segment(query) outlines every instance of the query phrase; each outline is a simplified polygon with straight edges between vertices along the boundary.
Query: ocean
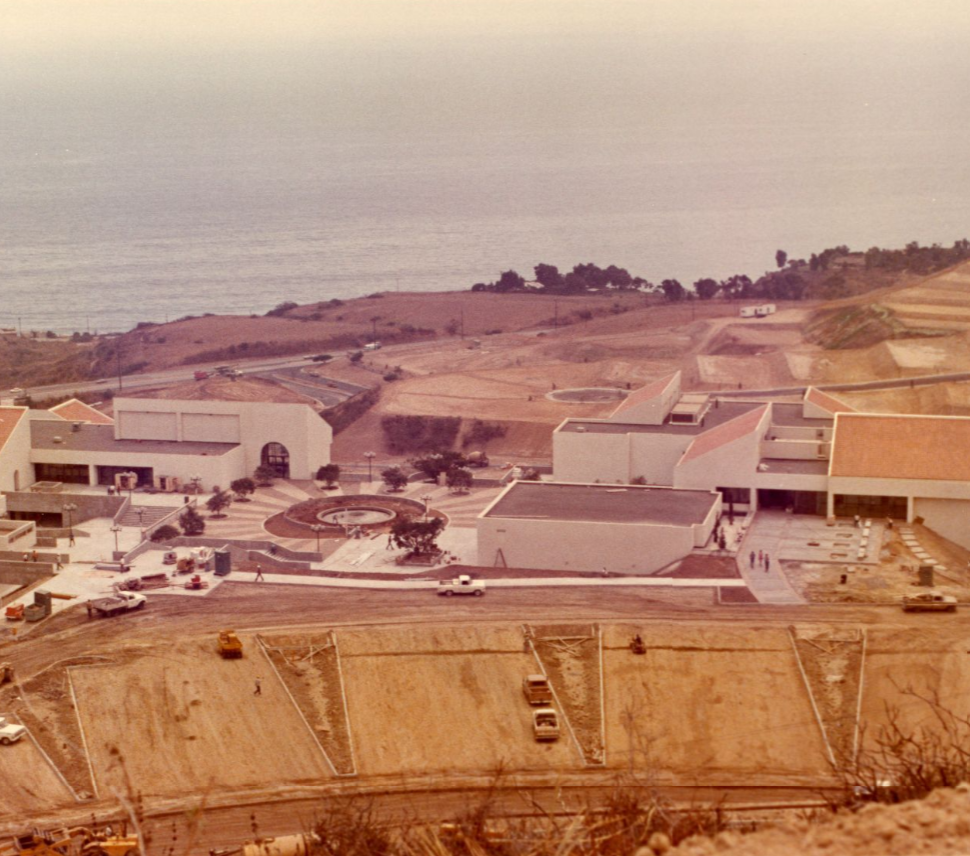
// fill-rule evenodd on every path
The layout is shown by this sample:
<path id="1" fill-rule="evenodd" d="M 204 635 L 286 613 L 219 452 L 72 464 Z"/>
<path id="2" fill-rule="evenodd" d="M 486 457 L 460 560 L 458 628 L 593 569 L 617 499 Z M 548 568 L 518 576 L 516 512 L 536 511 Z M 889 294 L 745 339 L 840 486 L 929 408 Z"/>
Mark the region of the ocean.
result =
<path id="1" fill-rule="evenodd" d="M 910 241 L 951 243 L 970 234 L 970 162 L 966 100 L 928 100 L 917 87 L 865 101 L 865 92 L 815 100 L 789 83 L 773 81 L 717 93 L 687 79 L 683 91 L 651 89 L 645 72 L 624 83 L 611 68 L 595 86 L 573 69 L 559 86 L 540 62 L 502 74 L 485 94 L 463 60 L 464 75 L 434 78 L 412 55 L 376 80 L 365 79 L 346 92 L 363 59 L 292 67 L 269 88 L 254 85 L 258 71 L 203 86 L 188 72 L 152 89 L 150 73 L 109 86 L 102 77 L 68 84 L 0 82 L 0 264 L 0 325 L 53 332 L 126 330 L 143 321 L 162 322 L 186 315 L 264 313 L 282 301 L 307 302 L 386 291 L 463 290 L 512 268 L 529 278 L 536 263 L 618 265 L 653 282 L 760 273 L 773 267 L 777 248 L 796 259 L 834 245 L 900 247 Z M 393 69 L 407 68 L 415 80 L 393 79 Z M 606 91 L 614 92 L 608 108 L 596 108 Z"/>

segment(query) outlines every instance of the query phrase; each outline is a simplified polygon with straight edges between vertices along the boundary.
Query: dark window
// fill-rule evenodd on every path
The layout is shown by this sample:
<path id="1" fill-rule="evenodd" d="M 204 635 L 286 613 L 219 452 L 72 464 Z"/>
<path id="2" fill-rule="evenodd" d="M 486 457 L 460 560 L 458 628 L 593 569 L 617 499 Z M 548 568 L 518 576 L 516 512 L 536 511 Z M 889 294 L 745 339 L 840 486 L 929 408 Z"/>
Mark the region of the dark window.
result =
<path id="1" fill-rule="evenodd" d="M 263 448 L 261 456 L 261 464 L 272 468 L 276 473 L 279 478 L 289 478 L 289 457 L 287 448 L 281 444 L 273 442 L 266 444 Z"/>

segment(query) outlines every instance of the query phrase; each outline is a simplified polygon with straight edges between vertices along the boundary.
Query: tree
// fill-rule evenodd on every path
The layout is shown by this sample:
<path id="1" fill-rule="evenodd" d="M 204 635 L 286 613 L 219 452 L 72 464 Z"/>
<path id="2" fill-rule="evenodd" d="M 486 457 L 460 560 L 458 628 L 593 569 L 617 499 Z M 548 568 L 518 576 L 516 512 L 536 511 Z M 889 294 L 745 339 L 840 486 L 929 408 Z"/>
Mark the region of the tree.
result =
<path id="1" fill-rule="evenodd" d="M 561 290 L 564 286 L 563 276 L 555 265 L 541 263 L 535 266 L 534 271 L 535 280 L 541 284 L 543 288 L 550 290 Z"/>
<path id="2" fill-rule="evenodd" d="M 327 489 L 333 489 L 340 475 L 340 467 L 336 464 L 330 463 L 319 467 L 316 473 L 316 479 L 325 482 Z"/>
<path id="3" fill-rule="evenodd" d="M 219 491 L 211 496 L 206 502 L 206 506 L 213 517 L 224 517 L 223 510 L 229 507 L 232 501 L 231 497 L 227 491 Z"/>
<path id="4" fill-rule="evenodd" d="M 525 282 L 523 277 L 513 270 L 503 271 L 495 287 L 495 291 L 500 292 L 506 292 L 523 289 Z"/>
<path id="5" fill-rule="evenodd" d="M 427 521 L 412 519 L 399 519 L 392 526 L 390 536 L 393 544 L 397 547 L 408 550 L 412 555 L 425 555 L 438 552 L 436 540 L 443 530 L 445 525 L 444 520 L 436 517 Z"/>
<path id="6" fill-rule="evenodd" d="M 788 257 L 787 252 L 781 249 L 776 251 L 775 258 L 777 266 L 780 269 L 784 268 Z"/>
<path id="7" fill-rule="evenodd" d="M 694 282 L 694 288 L 697 295 L 701 300 L 708 300 L 714 297 L 719 289 L 719 285 L 713 278 L 704 278 Z"/>
<path id="8" fill-rule="evenodd" d="M 256 484 L 254 480 L 248 477 L 244 477 L 239 479 L 233 480 L 230 484 L 230 488 L 236 496 L 236 501 L 248 502 L 250 494 L 254 493 L 256 489 Z"/>
<path id="9" fill-rule="evenodd" d="M 203 534 L 205 530 L 205 521 L 194 506 L 190 506 L 179 516 L 179 524 L 184 535 L 189 536 L 197 536 Z"/>
<path id="10" fill-rule="evenodd" d="M 448 470 L 446 477 L 446 483 L 449 489 L 456 493 L 462 493 L 466 492 L 471 488 L 473 481 L 473 476 L 470 470 L 456 466 Z"/>
<path id="11" fill-rule="evenodd" d="M 150 540 L 154 543 L 164 542 L 176 537 L 180 534 L 178 529 L 174 526 L 170 524 L 164 524 L 153 531 L 150 536 Z"/>
<path id="12" fill-rule="evenodd" d="M 686 292 L 682 285 L 675 279 L 666 279 L 661 282 L 661 287 L 664 293 L 665 299 L 670 302 L 678 302 L 684 299 Z"/>
<path id="13" fill-rule="evenodd" d="M 254 472 L 253 477 L 257 484 L 264 486 L 272 485 L 277 475 L 276 471 L 273 467 L 265 465 L 259 465 Z"/>
<path id="14" fill-rule="evenodd" d="M 441 474 L 447 472 L 454 467 L 460 467 L 466 465 L 466 459 L 460 452 L 448 451 L 430 454 L 422 458 L 414 459 L 408 462 L 416 469 L 423 473 L 427 479 L 436 481 Z"/>
<path id="15" fill-rule="evenodd" d="M 382 480 L 388 489 L 393 492 L 397 492 L 404 489 L 408 482 L 408 476 L 401 467 L 392 467 L 382 470 L 380 473 Z"/>

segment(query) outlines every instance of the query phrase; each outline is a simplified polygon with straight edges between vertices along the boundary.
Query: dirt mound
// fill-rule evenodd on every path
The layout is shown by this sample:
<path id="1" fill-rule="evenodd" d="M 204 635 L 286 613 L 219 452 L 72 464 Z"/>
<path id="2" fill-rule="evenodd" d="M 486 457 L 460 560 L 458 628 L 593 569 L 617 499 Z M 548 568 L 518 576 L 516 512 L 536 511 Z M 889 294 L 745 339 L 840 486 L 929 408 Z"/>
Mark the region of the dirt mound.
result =
<path id="1" fill-rule="evenodd" d="M 819 822 L 801 818 L 747 835 L 724 831 L 713 838 L 690 838 L 669 853 L 681 856 L 825 856 L 905 856 L 909 854 L 965 854 L 970 852 L 970 784 L 964 783 L 953 789 L 937 790 L 924 800 L 895 805 L 868 805 L 856 813 L 841 813 Z"/>

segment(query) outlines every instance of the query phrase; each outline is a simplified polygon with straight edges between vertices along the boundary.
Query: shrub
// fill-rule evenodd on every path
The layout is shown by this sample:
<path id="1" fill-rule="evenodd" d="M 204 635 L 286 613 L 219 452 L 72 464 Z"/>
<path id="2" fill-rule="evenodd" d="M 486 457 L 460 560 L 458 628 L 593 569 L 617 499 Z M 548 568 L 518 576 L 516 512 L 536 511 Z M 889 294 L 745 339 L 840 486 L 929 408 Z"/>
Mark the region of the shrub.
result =
<path id="1" fill-rule="evenodd" d="M 197 510 L 193 506 L 189 506 L 179 517 L 179 524 L 184 535 L 189 536 L 197 536 L 203 534 L 205 530 L 205 522 Z"/>
<path id="2" fill-rule="evenodd" d="M 257 484 L 265 486 L 272 485 L 277 475 L 276 470 L 272 467 L 264 465 L 259 465 L 254 471 L 253 477 Z"/>
<path id="3" fill-rule="evenodd" d="M 472 487 L 473 479 L 473 475 L 469 470 L 456 465 L 447 471 L 446 482 L 449 489 L 455 492 L 465 492 Z"/>
<path id="4" fill-rule="evenodd" d="M 339 478 L 340 472 L 340 467 L 336 464 L 331 463 L 319 467 L 316 473 L 316 479 L 325 482 L 328 489 L 332 489 Z"/>
<path id="5" fill-rule="evenodd" d="M 294 309 L 298 308 L 298 303 L 291 301 L 285 301 L 278 304 L 278 305 L 264 314 L 268 317 L 280 317 Z"/>
<path id="6" fill-rule="evenodd" d="M 237 501 L 249 501 L 249 495 L 255 492 L 256 488 L 256 483 L 252 478 L 244 477 L 231 481 L 230 488 L 236 495 Z"/>
<path id="7" fill-rule="evenodd" d="M 506 436 L 507 432 L 507 427 L 501 424 L 488 422 L 476 419 L 465 434 L 462 440 L 462 448 L 487 444 L 490 440 Z"/>
<path id="8" fill-rule="evenodd" d="M 154 543 L 167 541 L 179 536 L 179 529 L 172 525 L 168 524 L 164 524 L 153 531 L 150 536 L 150 540 Z"/>
<path id="9" fill-rule="evenodd" d="M 212 495 L 206 502 L 206 507 L 214 517 L 218 517 L 225 516 L 221 513 L 231 504 L 232 500 L 228 492 L 219 490 Z"/>
<path id="10" fill-rule="evenodd" d="M 338 434 L 352 424 L 376 404 L 380 396 L 380 387 L 375 387 L 357 394 L 326 411 L 325 419 L 331 427 L 334 434 Z"/>
<path id="11" fill-rule="evenodd" d="M 421 452 L 436 449 L 448 449 L 454 445 L 460 426 L 461 420 L 457 417 L 438 417 L 407 415 L 389 415 L 382 418 L 381 423 L 389 449 L 395 452 Z"/>
<path id="12" fill-rule="evenodd" d="M 408 477 L 404 470 L 400 467 L 392 467 L 380 471 L 381 479 L 390 491 L 395 492 L 402 490 L 408 484 Z"/>

